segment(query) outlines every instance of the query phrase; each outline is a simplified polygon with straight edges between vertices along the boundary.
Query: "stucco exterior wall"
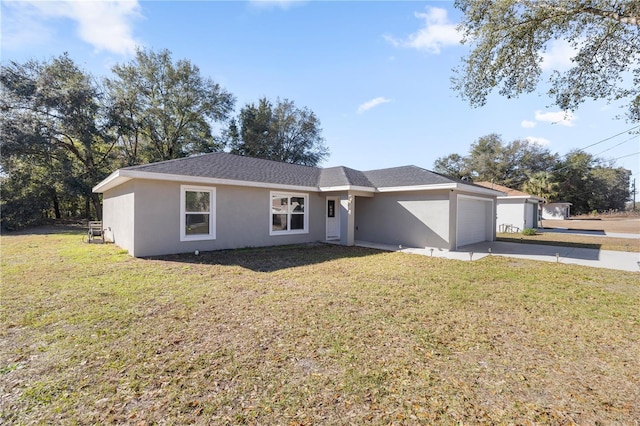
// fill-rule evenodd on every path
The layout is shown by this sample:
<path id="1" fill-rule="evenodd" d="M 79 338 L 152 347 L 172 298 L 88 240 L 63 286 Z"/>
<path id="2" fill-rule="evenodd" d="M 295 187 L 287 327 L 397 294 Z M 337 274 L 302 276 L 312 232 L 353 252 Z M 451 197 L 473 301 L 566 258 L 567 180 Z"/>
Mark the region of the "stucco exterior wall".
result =
<path id="1" fill-rule="evenodd" d="M 542 219 L 553 220 L 564 220 L 568 218 L 570 213 L 570 204 L 566 203 L 548 203 L 543 205 L 542 212 Z"/>
<path id="2" fill-rule="evenodd" d="M 377 193 L 373 198 L 357 197 L 355 209 L 355 240 L 414 247 L 431 247 L 450 248 L 450 212 L 449 191 L 411 191 L 413 192 Z"/>
<path id="3" fill-rule="evenodd" d="M 525 200 L 521 199 L 510 200 L 508 199 L 498 199 L 497 214 L 497 225 L 499 230 L 505 226 L 509 226 L 509 225 L 517 227 L 521 232 L 525 227 Z"/>
<path id="4" fill-rule="evenodd" d="M 130 181 L 123 184 L 103 194 L 103 227 L 105 230 L 105 240 L 110 241 L 127 250 L 132 254 L 134 250 L 134 215 L 135 209 L 134 182 Z"/>
<path id="5" fill-rule="evenodd" d="M 133 256 L 140 257 L 189 252 L 197 250 L 204 251 L 301 243 L 324 240 L 325 229 L 324 204 L 324 197 L 316 193 L 307 193 L 309 197 L 309 212 L 308 233 L 293 235 L 269 235 L 270 223 L 270 189 L 229 186 L 211 186 L 216 188 L 216 205 L 215 218 L 216 240 L 180 241 L 180 183 L 150 180 L 136 180 L 134 185 L 135 203 L 134 219 L 135 223 L 134 244 L 124 247 L 116 241 L 119 246 L 127 249 Z M 105 204 L 105 217 L 114 204 Z M 120 224 L 114 224 L 114 232 L 120 232 Z M 105 199 L 109 198 L 112 191 L 106 191 Z"/>

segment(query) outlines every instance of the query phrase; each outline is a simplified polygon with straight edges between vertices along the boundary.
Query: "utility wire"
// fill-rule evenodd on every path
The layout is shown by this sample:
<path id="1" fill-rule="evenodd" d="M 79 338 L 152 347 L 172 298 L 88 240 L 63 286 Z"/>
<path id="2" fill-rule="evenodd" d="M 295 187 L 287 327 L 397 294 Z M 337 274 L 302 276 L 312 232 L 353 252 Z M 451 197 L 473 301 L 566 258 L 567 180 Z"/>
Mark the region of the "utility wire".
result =
<path id="1" fill-rule="evenodd" d="M 632 140 L 636 139 L 636 136 L 634 136 L 630 138 L 625 140 L 624 141 L 617 144 L 596 154 L 592 154 L 595 156 L 599 156 L 599 155 L 611 150 L 623 144 Z"/>
<path id="2" fill-rule="evenodd" d="M 601 140 L 585 147 L 580 149 L 580 150 L 584 150 L 597 145 L 601 143 L 605 142 L 616 137 L 628 132 L 632 131 L 632 130 L 640 128 L 640 124 L 627 130 L 621 132 L 617 134 Z"/>
<path id="3" fill-rule="evenodd" d="M 638 155 L 640 154 L 640 150 L 639 152 L 637 152 L 623 156 L 613 159 L 613 161 L 619 160 L 620 159 L 629 157 L 633 156 Z"/>

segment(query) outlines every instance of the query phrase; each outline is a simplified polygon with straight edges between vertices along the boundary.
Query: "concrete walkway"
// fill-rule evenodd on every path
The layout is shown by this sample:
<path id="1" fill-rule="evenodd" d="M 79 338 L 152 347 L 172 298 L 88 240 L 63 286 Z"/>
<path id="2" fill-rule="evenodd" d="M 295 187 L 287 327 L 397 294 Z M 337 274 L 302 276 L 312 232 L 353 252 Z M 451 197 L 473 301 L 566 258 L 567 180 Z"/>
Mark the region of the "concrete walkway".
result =
<path id="1" fill-rule="evenodd" d="M 592 236 L 611 237 L 619 238 L 640 239 L 640 234 L 626 233 L 613 233 L 600 230 L 585 230 L 565 228 L 537 228 L 538 233 L 559 233 L 563 234 L 584 235 Z"/>
<path id="2" fill-rule="evenodd" d="M 455 251 L 449 251 L 441 249 L 401 247 L 367 242 L 356 241 L 355 245 L 389 251 L 397 251 L 428 256 L 466 261 L 477 260 L 489 255 L 494 255 L 540 261 L 554 262 L 636 272 L 640 271 L 640 253 L 631 252 L 609 251 L 593 249 L 531 244 L 523 243 L 514 243 L 497 241 L 478 243 L 462 247 Z"/>

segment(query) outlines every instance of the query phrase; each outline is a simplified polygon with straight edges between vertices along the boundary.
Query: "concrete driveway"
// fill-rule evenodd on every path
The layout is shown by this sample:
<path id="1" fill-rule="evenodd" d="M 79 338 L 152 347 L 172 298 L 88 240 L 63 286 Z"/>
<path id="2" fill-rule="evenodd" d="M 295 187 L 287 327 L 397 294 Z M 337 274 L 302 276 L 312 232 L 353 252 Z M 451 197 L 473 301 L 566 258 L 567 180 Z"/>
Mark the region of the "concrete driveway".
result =
<path id="1" fill-rule="evenodd" d="M 538 233 L 556 233 L 578 235 L 583 235 L 603 237 L 624 238 L 636 239 L 640 239 L 640 234 L 628 233 L 617 233 L 609 232 L 601 230 L 585 230 L 562 228 L 537 228 Z"/>
<path id="2" fill-rule="evenodd" d="M 394 251 L 467 261 L 480 259 L 489 255 L 493 255 L 549 262 L 555 262 L 567 264 L 573 264 L 610 269 L 636 272 L 640 272 L 640 253 L 630 252 L 610 251 L 594 249 L 581 248 L 495 241 L 478 243 L 462 247 L 455 251 L 449 251 L 440 249 L 401 247 L 357 241 L 356 245 L 384 250 Z"/>
<path id="3" fill-rule="evenodd" d="M 602 250 L 595 249 L 545 245 L 494 241 L 473 244 L 459 248 L 458 251 L 467 253 L 474 252 L 474 259 L 479 254 L 487 255 L 490 248 L 493 255 L 542 261 L 581 265 L 602 268 L 637 272 L 640 271 L 640 253 Z"/>

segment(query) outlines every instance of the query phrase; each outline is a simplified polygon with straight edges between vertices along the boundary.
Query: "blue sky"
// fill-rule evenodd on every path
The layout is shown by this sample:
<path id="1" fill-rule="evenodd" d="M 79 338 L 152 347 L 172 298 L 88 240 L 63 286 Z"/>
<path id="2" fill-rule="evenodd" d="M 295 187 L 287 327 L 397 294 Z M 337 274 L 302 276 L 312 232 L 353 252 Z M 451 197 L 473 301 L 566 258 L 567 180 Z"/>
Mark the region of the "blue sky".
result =
<path id="1" fill-rule="evenodd" d="M 203 75 L 211 78 L 237 97 L 236 110 L 263 97 L 292 99 L 298 107 L 308 107 L 319 117 L 331 156 L 321 166 L 343 165 L 362 170 L 413 164 L 432 170 L 435 159 L 453 153 L 467 155 L 470 145 L 481 136 L 498 132 L 505 142 L 528 138 L 562 155 L 573 149 L 595 145 L 585 150 L 631 170 L 635 178 L 640 177 L 640 138 L 624 132 L 635 125 L 614 118 L 626 112 L 618 105 L 589 101 L 573 114 L 558 110 L 544 94 L 544 84 L 539 92 L 511 100 L 492 95 L 484 108 L 471 108 L 450 89 L 451 71 L 466 51 L 455 28 L 461 17 L 451 1 L 224 1 L 139 1 L 107 1 L 63 2 L 1 1 L 1 61 L 47 60 L 66 51 L 84 69 L 97 76 L 109 76 L 112 65 L 131 60 L 137 45 L 156 50 L 168 48 L 175 59 L 188 59 L 199 67 Z M 550 45 L 543 67 L 547 71 L 567 68 L 571 51 L 561 41 Z"/>

